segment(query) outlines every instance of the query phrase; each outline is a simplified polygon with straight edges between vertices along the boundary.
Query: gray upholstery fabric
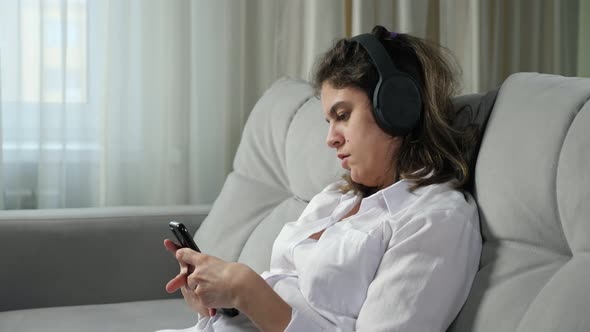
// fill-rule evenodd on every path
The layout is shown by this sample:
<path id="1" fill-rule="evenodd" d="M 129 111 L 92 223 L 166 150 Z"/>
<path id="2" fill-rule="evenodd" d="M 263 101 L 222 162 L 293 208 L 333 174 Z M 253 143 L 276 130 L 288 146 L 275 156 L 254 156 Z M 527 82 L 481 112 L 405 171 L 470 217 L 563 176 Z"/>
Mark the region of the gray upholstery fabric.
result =
<path id="1" fill-rule="evenodd" d="M 190 311 L 182 299 L 132 302 L 104 305 L 91 305 L 24 310 L 16 311 L 0 312 L 0 331 L 5 332 L 29 331 L 42 332 L 147 332 L 171 327 L 184 328 L 194 325 L 196 321 L 195 314 Z"/>
<path id="2" fill-rule="evenodd" d="M 575 253 L 590 252 L 590 224 L 588 220 L 590 216 L 590 181 L 589 171 L 590 159 L 590 134 L 590 101 L 586 103 L 573 120 L 564 139 L 558 162 L 556 181 L 556 191 L 557 205 L 565 236 L 571 251 Z"/>
<path id="3" fill-rule="evenodd" d="M 326 138 L 328 127 L 319 99 L 314 97 L 302 106 L 295 115 L 288 132 L 286 148 L 286 161 L 287 173 L 291 190 L 294 195 L 307 202 L 328 184 L 338 179 L 344 173 L 334 150 L 329 148 L 326 143 Z"/>
<path id="4" fill-rule="evenodd" d="M 285 223 L 292 220 L 301 214 L 307 203 L 293 197 L 291 197 L 284 200 L 279 204 L 266 216 L 260 222 L 252 232 L 245 244 L 238 261 L 246 264 L 259 273 L 269 269 L 271 255 L 271 249 L 275 239 L 278 235 Z"/>
<path id="5" fill-rule="evenodd" d="M 464 156 L 469 165 L 470 179 L 466 186 L 469 191 L 473 191 L 474 176 L 476 161 L 480 146 L 481 140 L 498 93 L 498 89 L 494 89 L 484 94 L 471 94 L 459 96 L 453 99 L 453 104 L 457 112 L 453 121 L 453 128 L 459 131 L 468 131 L 471 127 L 475 127 L 476 133 L 476 139 L 475 143 L 471 148 L 464 152 Z"/>
<path id="6" fill-rule="evenodd" d="M 209 210 L 209 206 L 178 206 L 174 207 L 142 207 L 41 210 L 5 212 L 0 213 L 0 311 L 44 307 L 107 303 L 172 298 L 164 289 L 165 284 L 178 270 L 178 265 L 172 256 L 166 252 L 163 246 L 163 239 L 171 236 L 167 223 L 174 219 L 182 222 L 192 229 L 197 228 Z"/>
<path id="7" fill-rule="evenodd" d="M 210 213 L 196 233 L 194 238 L 201 251 L 229 261 L 236 261 L 252 232 L 263 219 L 279 204 L 289 196 L 284 190 L 242 175 L 234 171 L 228 177 L 221 192 L 212 208 Z"/>
<path id="8" fill-rule="evenodd" d="M 475 193 L 479 205 L 484 243 L 480 269 L 465 307 L 453 326 L 452 331 L 587 331 L 590 324 L 590 288 L 589 221 L 590 211 L 588 206 L 590 182 L 588 174 L 590 137 L 590 80 L 529 73 L 512 75 L 501 87 L 482 142 L 476 166 Z"/>
<path id="9" fill-rule="evenodd" d="M 313 91 L 307 82 L 290 80 L 285 78 L 277 81 L 268 89 L 254 107 L 249 117 L 243 133 L 239 148 L 234 161 L 234 171 L 267 184 L 281 188 L 288 192 L 290 187 L 288 183 L 285 150 L 287 135 L 292 118 L 301 106 L 313 97 Z"/>

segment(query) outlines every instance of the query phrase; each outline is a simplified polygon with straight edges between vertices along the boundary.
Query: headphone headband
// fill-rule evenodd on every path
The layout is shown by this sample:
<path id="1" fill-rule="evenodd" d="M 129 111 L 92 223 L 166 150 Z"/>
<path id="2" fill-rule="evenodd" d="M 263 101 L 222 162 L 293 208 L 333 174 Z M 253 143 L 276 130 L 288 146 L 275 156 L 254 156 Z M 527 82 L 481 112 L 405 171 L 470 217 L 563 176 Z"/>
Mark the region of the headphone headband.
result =
<path id="1" fill-rule="evenodd" d="M 385 80 L 399 72 L 395 66 L 392 60 L 384 46 L 377 39 L 374 35 L 366 33 L 368 34 L 362 34 L 354 37 L 350 40 L 360 44 L 366 50 L 374 64 L 379 74 L 381 80 Z"/>

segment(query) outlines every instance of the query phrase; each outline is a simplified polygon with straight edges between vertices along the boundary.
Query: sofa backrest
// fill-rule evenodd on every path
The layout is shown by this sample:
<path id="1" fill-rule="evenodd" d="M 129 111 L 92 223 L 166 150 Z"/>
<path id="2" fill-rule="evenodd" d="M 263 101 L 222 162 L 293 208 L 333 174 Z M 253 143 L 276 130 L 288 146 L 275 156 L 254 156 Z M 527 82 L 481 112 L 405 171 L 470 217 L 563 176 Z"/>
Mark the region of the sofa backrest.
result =
<path id="1" fill-rule="evenodd" d="M 572 78 L 532 73 L 521 73 L 510 76 L 502 85 L 487 125 L 477 160 L 474 192 L 478 203 L 484 243 L 479 271 L 466 304 L 450 330 L 482 332 L 497 331 L 590 331 L 590 101 L 590 79 Z"/>

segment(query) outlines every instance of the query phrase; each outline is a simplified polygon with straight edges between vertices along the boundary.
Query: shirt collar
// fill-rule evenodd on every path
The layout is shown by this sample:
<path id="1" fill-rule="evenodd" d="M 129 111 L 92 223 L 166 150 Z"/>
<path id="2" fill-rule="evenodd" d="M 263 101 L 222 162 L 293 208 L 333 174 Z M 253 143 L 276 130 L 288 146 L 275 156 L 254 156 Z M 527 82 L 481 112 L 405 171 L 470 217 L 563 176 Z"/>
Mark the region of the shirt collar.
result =
<path id="1" fill-rule="evenodd" d="M 405 179 L 402 179 L 385 188 L 380 190 L 372 195 L 363 199 L 359 211 L 360 212 L 367 210 L 377 206 L 388 209 L 389 214 L 393 215 L 406 207 L 414 201 L 418 196 L 410 191 L 409 188 L 411 186 L 412 182 Z"/>

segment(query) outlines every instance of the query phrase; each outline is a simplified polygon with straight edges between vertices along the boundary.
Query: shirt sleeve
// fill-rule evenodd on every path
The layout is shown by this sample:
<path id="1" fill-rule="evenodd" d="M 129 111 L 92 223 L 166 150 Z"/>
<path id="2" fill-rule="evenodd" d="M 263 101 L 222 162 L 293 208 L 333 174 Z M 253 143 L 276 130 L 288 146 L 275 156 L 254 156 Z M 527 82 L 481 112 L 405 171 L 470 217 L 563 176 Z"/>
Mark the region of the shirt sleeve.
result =
<path id="1" fill-rule="evenodd" d="M 417 215 L 392 234 L 388 248 L 384 254 L 375 277 L 369 287 L 366 299 L 359 314 L 356 324 L 356 331 L 389 331 L 418 332 L 445 331 L 458 313 L 466 299 L 478 267 L 481 250 L 481 237 L 479 231 L 473 225 L 479 225 L 476 207 L 470 217 L 462 211 L 454 210 L 439 210 Z"/>
<path id="2" fill-rule="evenodd" d="M 291 320 L 284 332 L 300 332 L 315 331 L 319 332 L 326 331 L 336 331 L 334 328 L 330 329 L 329 322 L 322 324 L 318 322 L 318 318 L 313 316 L 309 311 L 293 308 L 292 313 Z"/>

